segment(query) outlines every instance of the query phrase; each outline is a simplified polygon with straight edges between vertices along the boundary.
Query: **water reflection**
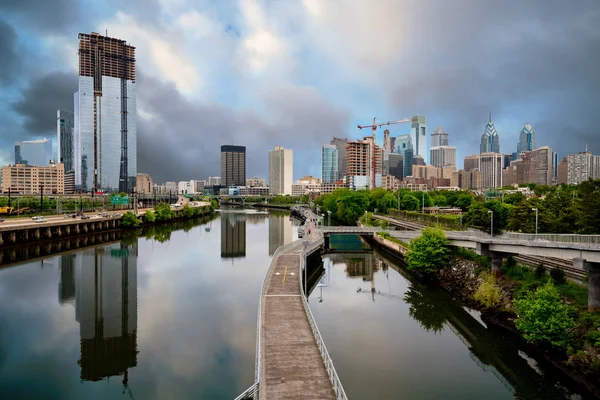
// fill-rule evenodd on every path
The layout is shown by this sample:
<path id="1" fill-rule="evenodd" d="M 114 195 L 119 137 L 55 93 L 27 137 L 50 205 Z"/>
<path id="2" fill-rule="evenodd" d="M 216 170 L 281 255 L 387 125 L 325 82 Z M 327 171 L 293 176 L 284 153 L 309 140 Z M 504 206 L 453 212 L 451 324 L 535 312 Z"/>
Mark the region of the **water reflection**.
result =
<path id="1" fill-rule="evenodd" d="M 221 221 L 221 258 L 242 258 L 246 257 L 246 221 L 247 217 L 245 214 L 237 213 L 221 213 L 220 217 Z"/>
<path id="2" fill-rule="evenodd" d="M 61 304 L 74 302 L 75 294 L 75 267 L 74 262 L 75 254 L 68 254 L 58 257 L 58 263 L 60 270 L 60 277 L 58 297 Z"/>
<path id="3" fill-rule="evenodd" d="M 277 248 L 293 240 L 292 233 L 292 225 L 283 218 L 279 216 L 273 215 L 268 215 L 269 237 L 269 255 L 273 255 Z"/>

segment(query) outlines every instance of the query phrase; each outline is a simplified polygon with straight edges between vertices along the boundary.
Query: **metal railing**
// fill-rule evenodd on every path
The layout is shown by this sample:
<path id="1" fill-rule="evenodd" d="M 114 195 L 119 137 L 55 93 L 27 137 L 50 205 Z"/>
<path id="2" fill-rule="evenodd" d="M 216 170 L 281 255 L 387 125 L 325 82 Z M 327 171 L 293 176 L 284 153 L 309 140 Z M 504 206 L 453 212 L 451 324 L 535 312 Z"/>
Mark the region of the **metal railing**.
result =
<path id="1" fill-rule="evenodd" d="M 507 232 L 497 236 L 502 239 L 530 241 L 572 243 L 577 244 L 600 245 L 600 235 L 589 235 L 567 234 L 528 234 Z"/>
<path id="2" fill-rule="evenodd" d="M 344 233 L 355 233 L 372 232 L 376 232 L 386 230 L 381 227 L 373 227 L 365 226 L 361 227 L 357 226 L 343 226 L 339 227 L 335 226 L 329 226 L 323 227 L 318 228 L 321 232 L 326 233 L 335 233 L 339 232 Z"/>
<path id="3" fill-rule="evenodd" d="M 318 348 L 321 355 L 334 392 L 337 400 L 347 400 L 347 397 L 335 368 L 332 360 L 328 352 L 313 315 L 307 301 L 302 283 L 302 279 L 299 279 L 299 281 L 302 303 L 310 326 Z M 303 250 L 300 262 L 301 266 L 301 272 L 303 272 L 306 267 L 306 259 L 305 252 Z"/>
<path id="4" fill-rule="evenodd" d="M 255 382 L 255 383 L 234 399 L 235 400 L 243 400 L 258 399 L 259 397 L 259 382 Z"/>

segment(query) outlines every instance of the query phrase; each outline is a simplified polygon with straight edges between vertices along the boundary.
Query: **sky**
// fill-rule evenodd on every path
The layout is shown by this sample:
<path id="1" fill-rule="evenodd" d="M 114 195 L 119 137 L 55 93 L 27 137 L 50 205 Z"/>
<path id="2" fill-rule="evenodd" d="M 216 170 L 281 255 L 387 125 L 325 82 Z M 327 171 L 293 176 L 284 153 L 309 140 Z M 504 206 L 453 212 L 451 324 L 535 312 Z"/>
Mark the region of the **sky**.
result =
<path id="1" fill-rule="evenodd" d="M 0 165 L 14 162 L 14 141 L 49 137 L 56 143 L 56 109 L 73 110 L 73 94 L 77 89 L 77 33 L 99 32 L 125 40 L 136 47 L 138 110 L 138 172 L 149 173 L 156 182 L 202 179 L 220 174 L 220 145 L 233 144 L 247 146 L 247 176 L 268 177 L 268 151 L 279 145 L 294 150 L 294 178 L 311 175 L 320 177 L 320 147 L 334 137 L 361 138 L 370 132 L 357 130 L 357 124 L 369 124 L 375 116 L 381 122 L 424 114 L 429 134 L 440 124 L 449 134 L 450 145 L 457 146 L 457 167 L 461 168 L 464 156 L 478 153 L 480 140 L 491 110 L 503 153 L 515 152 L 521 127 L 528 122 L 535 128 L 537 146 L 548 145 L 562 157 L 586 149 L 600 155 L 600 129 L 597 121 L 600 110 L 600 2 L 596 0 L 301 0 L 100 0 L 0 0 Z M 410 123 L 391 126 L 392 136 L 409 133 Z"/>

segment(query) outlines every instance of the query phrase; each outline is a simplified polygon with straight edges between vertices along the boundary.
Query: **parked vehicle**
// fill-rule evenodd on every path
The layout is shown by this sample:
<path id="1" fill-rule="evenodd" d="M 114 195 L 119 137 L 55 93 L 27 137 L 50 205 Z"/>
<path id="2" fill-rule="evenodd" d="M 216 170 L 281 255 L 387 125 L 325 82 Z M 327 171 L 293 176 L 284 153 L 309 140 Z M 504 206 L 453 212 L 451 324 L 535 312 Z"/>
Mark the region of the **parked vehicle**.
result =
<path id="1" fill-rule="evenodd" d="M 35 221 L 40 220 L 38 219 L 43 219 L 43 217 L 41 216 L 32 216 L 31 219 Z"/>
<path id="2" fill-rule="evenodd" d="M 87 215 L 83 215 L 79 218 L 83 220 L 86 219 L 90 219 L 91 217 Z"/>
<path id="3" fill-rule="evenodd" d="M 36 219 L 35 222 L 38 223 L 42 223 L 47 222 L 47 219 L 43 218 L 44 217 L 40 217 Z"/>

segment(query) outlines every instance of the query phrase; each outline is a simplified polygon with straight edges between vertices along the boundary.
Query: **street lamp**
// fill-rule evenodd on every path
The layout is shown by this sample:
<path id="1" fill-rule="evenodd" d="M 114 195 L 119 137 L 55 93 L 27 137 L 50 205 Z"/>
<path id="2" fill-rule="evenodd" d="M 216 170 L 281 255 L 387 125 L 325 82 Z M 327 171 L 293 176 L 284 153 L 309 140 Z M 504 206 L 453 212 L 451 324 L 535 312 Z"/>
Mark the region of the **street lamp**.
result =
<path id="1" fill-rule="evenodd" d="M 331 211 L 328 210 L 327 212 L 328 216 L 328 226 L 331 226 Z"/>
<path id="2" fill-rule="evenodd" d="M 424 212 L 424 192 L 422 192 L 422 215 Z"/>
<path id="3" fill-rule="evenodd" d="M 532 208 L 532 211 L 535 211 L 536 216 L 535 223 L 535 233 L 537 237 L 538 231 L 538 208 Z"/>
<path id="4" fill-rule="evenodd" d="M 491 224 L 491 228 L 490 235 L 493 236 L 493 211 L 491 210 L 489 210 L 488 213 L 491 214 L 491 218 L 490 222 Z"/>

